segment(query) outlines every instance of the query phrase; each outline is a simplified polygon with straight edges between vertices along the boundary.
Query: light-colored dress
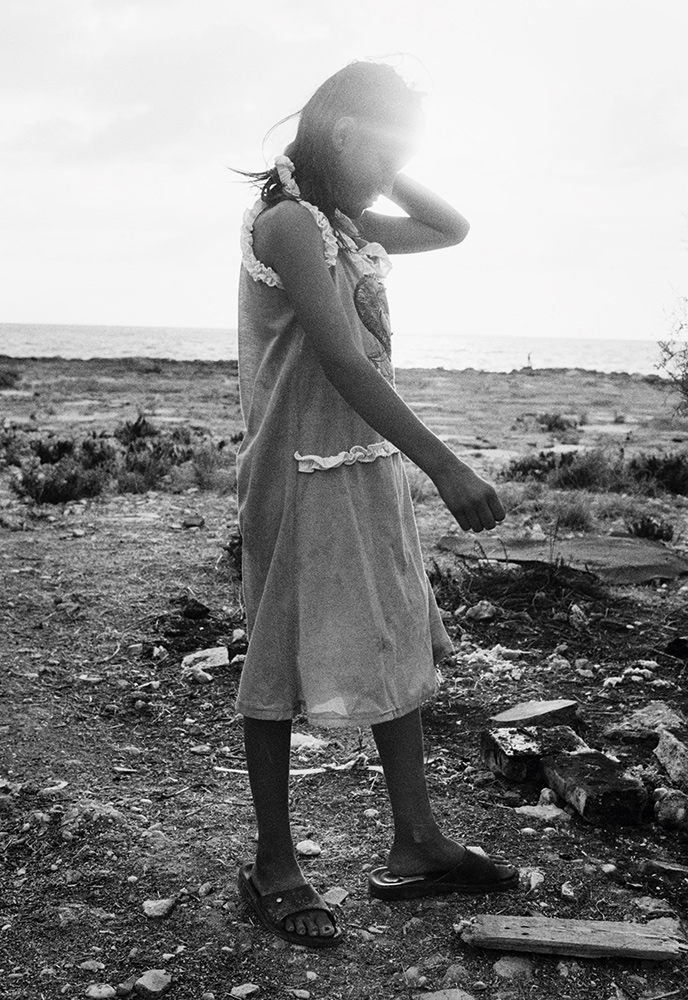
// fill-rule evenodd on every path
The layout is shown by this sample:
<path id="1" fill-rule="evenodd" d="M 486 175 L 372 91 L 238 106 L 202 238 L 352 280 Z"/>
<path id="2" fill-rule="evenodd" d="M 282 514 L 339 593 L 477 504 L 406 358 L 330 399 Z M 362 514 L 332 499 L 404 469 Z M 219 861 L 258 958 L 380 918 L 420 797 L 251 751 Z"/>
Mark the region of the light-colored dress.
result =
<path id="1" fill-rule="evenodd" d="M 406 715 L 435 693 L 435 663 L 453 651 L 426 576 L 402 456 L 346 403 L 325 376 L 277 275 L 254 257 L 252 237 L 253 223 L 264 207 L 259 201 L 244 217 L 239 302 L 239 385 L 246 431 L 237 460 L 240 529 L 243 537 L 243 584 L 249 639 L 237 700 L 237 711 L 252 718 L 283 720 L 304 712 L 314 725 L 330 726 L 375 724 Z M 388 308 L 381 278 L 390 262 L 379 244 L 340 246 L 326 217 L 314 206 L 301 202 L 316 220 L 323 238 L 323 252 L 358 347 L 393 385 Z"/>

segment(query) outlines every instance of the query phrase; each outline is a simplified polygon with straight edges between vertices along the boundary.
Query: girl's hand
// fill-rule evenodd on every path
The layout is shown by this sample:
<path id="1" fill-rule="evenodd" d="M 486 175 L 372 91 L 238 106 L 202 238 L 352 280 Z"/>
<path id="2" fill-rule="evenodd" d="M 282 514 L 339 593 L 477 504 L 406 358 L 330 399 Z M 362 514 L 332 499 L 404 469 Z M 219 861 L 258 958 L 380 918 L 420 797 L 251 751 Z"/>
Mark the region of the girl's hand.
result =
<path id="1" fill-rule="evenodd" d="M 494 529 L 497 523 L 503 521 L 506 515 L 501 502 L 494 488 L 456 458 L 449 468 L 432 477 L 443 501 L 464 531 L 472 530 L 477 532 Z"/>

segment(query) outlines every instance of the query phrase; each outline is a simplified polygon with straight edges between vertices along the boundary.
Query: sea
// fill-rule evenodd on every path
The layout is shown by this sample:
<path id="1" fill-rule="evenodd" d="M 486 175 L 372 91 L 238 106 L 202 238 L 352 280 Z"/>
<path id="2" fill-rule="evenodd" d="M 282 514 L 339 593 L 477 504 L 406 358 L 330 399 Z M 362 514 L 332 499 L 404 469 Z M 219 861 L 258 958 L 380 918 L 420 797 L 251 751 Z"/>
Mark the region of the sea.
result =
<path id="1" fill-rule="evenodd" d="M 393 348 L 395 366 L 401 368 L 473 369 L 496 372 L 506 372 L 525 368 L 544 369 L 579 368 L 607 373 L 616 372 L 659 374 L 660 349 L 656 341 L 612 339 L 566 339 L 519 336 L 465 337 L 449 335 L 419 344 L 413 337 L 395 334 Z M 138 357 L 181 360 L 223 360 L 237 358 L 237 332 L 231 329 L 207 328 L 109 326 L 0 323 L 0 356 L 19 357 L 61 357 L 67 359 Z"/>

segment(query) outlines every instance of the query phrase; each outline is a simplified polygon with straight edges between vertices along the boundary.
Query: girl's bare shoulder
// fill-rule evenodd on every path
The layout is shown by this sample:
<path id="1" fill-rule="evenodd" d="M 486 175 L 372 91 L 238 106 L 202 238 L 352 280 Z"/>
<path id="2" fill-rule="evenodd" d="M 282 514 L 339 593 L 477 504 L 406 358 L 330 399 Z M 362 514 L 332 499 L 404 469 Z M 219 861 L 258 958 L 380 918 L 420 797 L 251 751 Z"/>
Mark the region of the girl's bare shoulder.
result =
<path id="1" fill-rule="evenodd" d="M 274 267 L 277 261 L 282 263 L 285 254 L 299 253 L 306 256 L 314 255 L 320 260 L 323 255 L 323 226 L 318 223 L 316 214 L 304 204 L 292 199 L 285 199 L 267 207 L 256 217 L 253 228 L 253 245 L 256 256 L 268 266 Z"/>

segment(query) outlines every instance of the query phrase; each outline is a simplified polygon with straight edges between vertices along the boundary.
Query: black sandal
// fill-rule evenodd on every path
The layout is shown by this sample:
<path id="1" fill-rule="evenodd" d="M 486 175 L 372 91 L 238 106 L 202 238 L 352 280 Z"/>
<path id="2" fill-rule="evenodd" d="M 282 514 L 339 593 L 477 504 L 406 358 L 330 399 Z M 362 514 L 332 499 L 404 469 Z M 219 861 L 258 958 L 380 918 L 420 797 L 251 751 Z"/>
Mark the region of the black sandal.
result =
<path id="1" fill-rule="evenodd" d="M 491 859 L 479 849 L 466 847 L 464 855 L 460 862 L 449 870 L 408 877 L 393 875 L 385 865 L 369 872 L 369 891 L 372 896 L 387 901 L 399 901 L 454 893 L 474 895 L 518 889 L 519 883 L 519 870 L 501 858 Z"/>
<path id="2" fill-rule="evenodd" d="M 278 937 L 293 944 L 311 948 L 324 948 L 336 946 L 342 941 L 343 935 L 341 930 L 337 928 L 333 913 L 318 892 L 308 883 L 284 891 L 262 894 L 258 890 L 251 877 L 253 866 L 250 862 L 240 868 L 238 875 L 238 887 L 241 896 L 266 929 Z M 319 910 L 325 913 L 335 929 L 332 935 L 310 935 L 285 930 L 283 923 L 284 919 L 308 910 Z"/>

